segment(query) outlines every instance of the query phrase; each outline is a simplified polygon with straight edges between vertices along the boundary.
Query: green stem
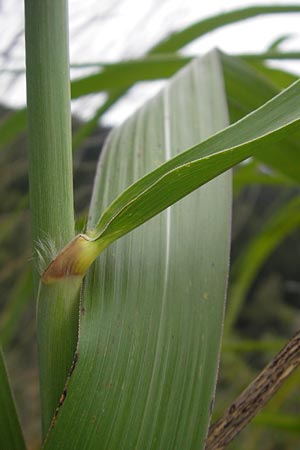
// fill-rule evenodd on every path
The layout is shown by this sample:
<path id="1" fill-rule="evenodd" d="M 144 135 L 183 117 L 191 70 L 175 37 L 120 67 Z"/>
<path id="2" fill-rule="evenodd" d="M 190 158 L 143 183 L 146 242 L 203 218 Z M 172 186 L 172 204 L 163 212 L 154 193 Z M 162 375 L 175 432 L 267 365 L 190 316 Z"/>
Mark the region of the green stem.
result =
<path id="1" fill-rule="evenodd" d="M 68 7 L 67 0 L 25 0 L 26 63 L 27 69 L 27 93 L 29 140 L 29 166 L 30 198 L 32 217 L 32 231 L 33 245 L 40 241 L 51 240 L 57 249 L 63 247 L 74 235 L 74 225 L 71 130 L 68 36 Z M 59 285 L 52 289 L 47 289 L 47 296 L 40 292 L 37 316 L 37 334 L 38 342 L 43 436 L 46 433 L 62 392 L 73 358 L 77 341 L 78 301 L 78 288 L 70 294 Z M 35 268 L 35 288 L 38 289 L 38 274 Z M 58 339 L 65 344 L 58 349 Z"/>
<path id="2" fill-rule="evenodd" d="M 68 50 L 67 0 L 25 0 L 27 88 L 28 119 L 29 137 L 29 161 L 30 199 L 32 215 L 32 232 L 34 241 L 51 238 L 59 249 L 74 236 L 73 192 L 72 179 L 70 92 Z"/>

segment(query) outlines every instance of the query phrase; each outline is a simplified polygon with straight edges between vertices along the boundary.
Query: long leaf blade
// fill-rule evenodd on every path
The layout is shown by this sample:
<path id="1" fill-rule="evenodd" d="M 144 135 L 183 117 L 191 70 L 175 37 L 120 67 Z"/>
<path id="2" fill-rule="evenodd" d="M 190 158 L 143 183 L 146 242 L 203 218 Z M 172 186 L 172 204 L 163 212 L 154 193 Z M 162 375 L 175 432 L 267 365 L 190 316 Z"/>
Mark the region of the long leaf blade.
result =
<path id="1" fill-rule="evenodd" d="M 113 241 L 145 222 L 195 189 L 268 145 L 286 136 L 298 127 L 300 122 L 300 82 L 296 82 L 289 88 L 245 118 L 201 143 L 171 159 L 135 183 L 122 193 L 105 211 L 93 230 L 88 232 L 92 239 L 102 241 Z"/>
<path id="2" fill-rule="evenodd" d="M 68 386 L 66 398 L 45 447 L 52 449 L 66 446 L 75 449 L 89 448 L 106 449 L 203 449 L 209 419 L 217 368 L 227 274 L 230 219 L 230 174 L 227 173 L 173 207 L 166 213 L 110 247 L 88 275 L 83 295 L 79 352 L 79 359 Z M 91 222 L 96 222 L 98 209 L 111 201 L 120 190 L 162 161 L 177 154 L 181 147 L 192 145 L 226 124 L 227 116 L 221 67 L 217 54 L 212 54 L 201 60 L 195 62 L 178 76 L 162 94 L 154 99 L 113 134 L 108 145 L 95 188 L 91 211 Z"/>
<path id="3" fill-rule="evenodd" d="M 152 48 L 149 53 L 168 53 L 173 52 L 186 45 L 195 39 L 200 37 L 223 26 L 232 24 L 244 20 L 267 14 L 280 14 L 285 13 L 300 12 L 300 6 L 293 4 L 288 5 L 278 5 L 256 6 L 234 10 L 221 14 L 216 15 L 200 21 L 189 26 L 184 29 L 172 34 Z"/>

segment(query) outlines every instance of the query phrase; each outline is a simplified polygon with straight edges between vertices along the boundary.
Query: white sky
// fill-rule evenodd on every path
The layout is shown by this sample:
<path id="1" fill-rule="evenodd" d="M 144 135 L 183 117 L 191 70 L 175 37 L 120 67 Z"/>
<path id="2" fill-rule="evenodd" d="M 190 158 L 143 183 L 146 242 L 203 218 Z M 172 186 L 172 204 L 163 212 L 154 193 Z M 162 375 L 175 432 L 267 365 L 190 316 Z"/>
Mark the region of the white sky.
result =
<path id="1" fill-rule="evenodd" d="M 212 0 L 208 1 L 192 0 L 69 0 L 70 18 L 70 57 L 72 63 L 108 61 L 138 57 L 156 42 L 170 32 L 179 29 L 200 19 L 218 13 L 228 11 L 234 8 L 269 4 L 300 5 L 300 1 L 261 1 L 251 2 L 239 0 Z M 299 29 L 300 13 L 266 16 L 225 27 L 200 39 L 186 48 L 183 53 L 193 55 L 201 54 L 216 46 L 228 53 L 243 53 L 263 51 L 277 38 L 287 34 L 292 37 L 281 45 L 283 50 L 300 51 L 300 34 Z M 24 40 L 21 31 L 24 27 L 23 20 L 23 0 L 0 0 L 0 71 L 4 69 L 24 67 Z M 141 83 L 128 94 L 105 118 L 105 123 L 118 123 L 126 117 L 161 86 L 162 82 Z M 25 77 L 21 75 L 16 78 L 7 73 L 0 72 L 0 101 L 15 107 L 24 105 L 26 100 L 25 85 Z M 89 118 L 104 96 L 97 95 L 74 102 L 72 109 L 85 118 Z M 300 74 L 300 62 L 281 63 L 276 63 Z M 20 37 L 15 45 L 10 47 L 9 58 L 2 54 L 18 33 Z M 82 72 L 72 69 L 72 78 L 79 77 Z"/>

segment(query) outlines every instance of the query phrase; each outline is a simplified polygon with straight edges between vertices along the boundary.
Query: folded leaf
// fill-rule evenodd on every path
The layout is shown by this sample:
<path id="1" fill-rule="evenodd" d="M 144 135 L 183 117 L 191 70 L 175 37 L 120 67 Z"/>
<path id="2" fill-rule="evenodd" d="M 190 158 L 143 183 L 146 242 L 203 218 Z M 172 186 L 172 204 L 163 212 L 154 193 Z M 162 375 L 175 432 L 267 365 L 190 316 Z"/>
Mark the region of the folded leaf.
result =
<path id="1" fill-rule="evenodd" d="M 265 150 L 268 146 L 288 135 L 299 128 L 300 120 L 300 82 L 296 82 L 289 88 L 243 119 L 201 143 L 171 159 L 147 175 L 124 191 L 105 211 L 93 229 L 88 231 L 87 235 L 94 241 L 99 241 L 99 247 L 106 241 L 110 242 L 120 237 L 148 220 L 198 187 L 252 155 Z"/>

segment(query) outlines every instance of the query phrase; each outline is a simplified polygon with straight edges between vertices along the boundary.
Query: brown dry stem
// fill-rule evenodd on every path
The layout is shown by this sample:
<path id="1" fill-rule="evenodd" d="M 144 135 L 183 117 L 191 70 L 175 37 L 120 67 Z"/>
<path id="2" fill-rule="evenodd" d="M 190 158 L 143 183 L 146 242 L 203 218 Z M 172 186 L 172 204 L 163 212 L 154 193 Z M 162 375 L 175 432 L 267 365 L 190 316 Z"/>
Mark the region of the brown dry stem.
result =
<path id="1" fill-rule="evenodd" d="M 273 396 L 283 383 L 300 364 L 300 332 L 298 332 L 263 370 L 257 377 L 232 404 L 227 410 L 222 418 L 210 426 L 206 443 L 206 450 L 221 450 L 225 448 L 262 408 Z"/>

